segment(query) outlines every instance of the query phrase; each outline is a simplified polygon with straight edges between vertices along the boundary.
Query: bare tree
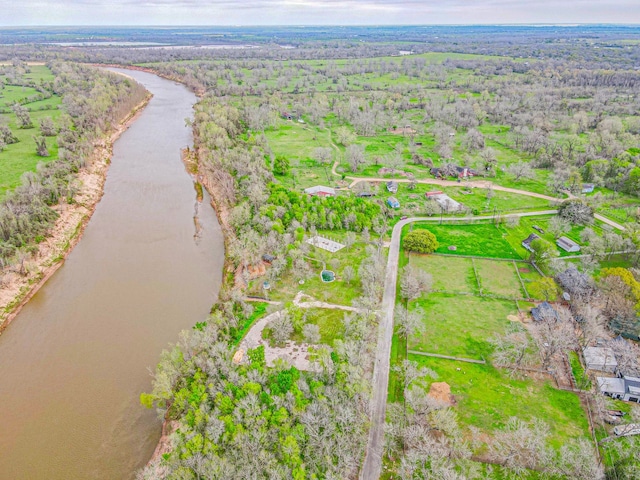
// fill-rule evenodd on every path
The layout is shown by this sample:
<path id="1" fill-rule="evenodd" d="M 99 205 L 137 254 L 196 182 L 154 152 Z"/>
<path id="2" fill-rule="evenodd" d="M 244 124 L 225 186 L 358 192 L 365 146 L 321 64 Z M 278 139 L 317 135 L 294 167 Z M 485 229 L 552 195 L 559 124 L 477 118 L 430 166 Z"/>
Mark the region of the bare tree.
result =
<path id="1" fill-rule="evenodd" d="M 401 296 L 408 301 L 412 301 L 420 297 L 423 293 L 427 293 L 432 289 L 433 281 L 432 275 L 419 268 L 412 265 L 407 265 L 402 269 L 401 284 Z"/>
<path id="2" fill-rule="evenodd" d="M 577 348 L 578 344 L 577 338 L 574 327 L 570 320 L 551 320 L 546 319 L 531 326 L 535 333 L 543 365 L 543 368 L 548 368 L 551 364 L 552 360 L 554 356 L 568 350 Z"/>
<path id="3" fill-rule="evenodd" d="M 304 338 L 307 343 L 314 344 L 318 344 L 321 338 L 320 333 L 320 329 L 318 325 L 314 324 L 305 324 L 302 329 L 302 333 Z"/>
<path id="4" fill-rule="evenodd" d="M 30 116 L 29 112 L 27 108 L 17 103 L 13 105 L 12 109 L 16 116 L 17 122 L 20 129 L 26 129 L 33 128 L 33 123 Z"/>
<path id="5" fill-rule="evenodd" d="M 36 145 L 36 151 L 37 155 L 43 157 L 47 157 L 49 156 L 49 152 L 46 144 L 46 140 L 44 137 L 36 138 L 38 137 L 33 137 Z"/>
<path id="6" fill-rule="evenodd" d="M 528 162 L 518 162 L 510 165 L 506 168 L 506 172 L 513 176 L 515 181 L 518 181 L 523 178 L 534 178 L 534 172 L 531 166 Z"/>
<path id="7" fill-rule="evenodd" d="M 508 368 L 511 374 L 516 373 L 519 367 L 527 367 L 536 362 L 531 352 L 532 342 L 526 330 L 516 324 L 512 324 L 503 335 L 494 336 L 490 341 L 494 348 L 493 357 L 493 361 L 495 365 Z"/>
<path id="8" fill-rule="evenodd" d="M 407 339 L 417 334 L 423 333 L 425 329 L 424 321 L 424 311 L 419 307 L 417 307 L 412 310 L 406 308 L 400 304 L 397 304 L 395 312 L 395 324 L 398 335 Z"/>
<path id="9" fill-rule="evenodd" d="M 273 340 L 277 344 L 284 344 L 290 337 L 293 332 L 293 325 L 291 320 L 288 314 L 281 314 L 277 319 L 273 321 L 269 324 L 269 328 L 271 331 Z"/>
<path id="10" fill-rule="evenodd" d="M 366 159 L 364 153 L 364 146 L 360 145 L 353 144 L 348 146 L 346 150 L 346 159 L 350 167 L 352 172 L 357 172 L 360 166 L 366 162 Z"/>
<path id="11" fill-rule="evenodd" d="M 549 222 L 548 226 L 547 231 L 555 237 L 556 239 L 563 235 L 571 230 L 571 226 L 568 220 L 562 217 L 558 216 L 553 216 Z"/>
<path id="12" fill-rule="evenodd" d="M 540 469 L 549 465 L 552 453 L 547 445 L 549 430 L 548 425 L 535 418 L 531 423 L 527 423 L 513 416 L 508 421 L 505 427 L 494 435 L 494 440 L 489 448 L 491 457 L 517 474 L 523 473 L 527 469 Z"/>
<path id="13" fill-rule="evenodd" d="M 48 137 L 57 135 L 57 130 L 53 121 L 50 117 L 44 117 L 40 123 L 40 130 L 43 136 Z"/>

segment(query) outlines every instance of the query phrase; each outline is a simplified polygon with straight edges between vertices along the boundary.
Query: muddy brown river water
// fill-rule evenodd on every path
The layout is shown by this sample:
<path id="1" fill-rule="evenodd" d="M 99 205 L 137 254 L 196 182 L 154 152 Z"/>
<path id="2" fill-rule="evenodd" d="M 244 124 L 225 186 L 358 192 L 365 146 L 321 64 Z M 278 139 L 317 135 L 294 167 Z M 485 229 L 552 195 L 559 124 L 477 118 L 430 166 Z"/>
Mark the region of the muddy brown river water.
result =
<path id="1" fill-rule="evenodd" d="M 139 394 L 151 388 L 150 368 L 154 368 L 164 347 L 177 340 L 179 332 L 206 318 L 220 287 L 224 253 L 223 236 L 207 196 L 197 210 L 201 233 L 195 238 L 194 206 L 197 199 L 192 180 L 185 171 L 180 158 L 180 149 L 191 143 L 191 133 L 185 122 L 197 98 L 183 86 L 144 72 L 126 71 L 155 95 L 142 114 L 116 142 L 103 197 L 85 231 L 84 236 L 61 267 L 27 305 L 0 337 L 0 480 L 48 480 L 131 479 L 151 455 L 160 436 L 161 424 L 155 413 L 140 406 Z"/>

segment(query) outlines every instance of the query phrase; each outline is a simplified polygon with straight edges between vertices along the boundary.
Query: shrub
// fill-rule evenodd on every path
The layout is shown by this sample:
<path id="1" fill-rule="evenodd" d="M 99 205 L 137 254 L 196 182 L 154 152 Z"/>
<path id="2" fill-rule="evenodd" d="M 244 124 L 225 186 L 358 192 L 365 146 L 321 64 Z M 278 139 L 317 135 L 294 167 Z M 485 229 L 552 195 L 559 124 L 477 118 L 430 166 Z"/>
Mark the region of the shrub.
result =
<path id="1" fill-rule="evenodd" d="M 404 248 L 408 251 L 411 251 L 419 253 L 433 253 L 438 247 L 438 243 L 435 235 L 430 231 L 423 229 L 416 229 L 409 233 L 404 237 L 403 244 Z"/>

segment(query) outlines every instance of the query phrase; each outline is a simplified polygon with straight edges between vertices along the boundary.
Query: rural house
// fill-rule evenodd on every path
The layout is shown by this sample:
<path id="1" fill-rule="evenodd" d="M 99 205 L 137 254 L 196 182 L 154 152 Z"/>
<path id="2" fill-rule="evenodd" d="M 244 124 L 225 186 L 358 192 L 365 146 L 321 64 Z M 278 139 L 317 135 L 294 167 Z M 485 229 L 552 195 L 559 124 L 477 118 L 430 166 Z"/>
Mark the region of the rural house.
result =
<path id="1" fill-rule="evenodd" d="M 533 253 L 533 248 L 531 247 L 531 243 L 535 240 L 541 238 L 536 234 L 530 234 L 526 239 L 521 242 L 521 245 L 527 250 Z"/>
<path id="2" fill-rule="evenodd" d="M 397 193 L 398 189 L 398 183 L 394 181 L 390 181 L 386 183 L 386 187 L 389 193 Z"/>
<path id="3" fill-rule="evenodd" d="M 400 208 L 400 204 L 398 200 L 394 197 L 390 197 L 387 199 L 387 203 L 389 207 L 394 208 Z"/>
<path id="4" fill-rule="evenodd" d="M 320 186 L 310 187 L 303 191 L 311 196 L 321 196 L 319 197 L 336 196 L 335 189 L 330 187 Z"/>
<path id="5" fill-rule="evenodd" d="M 640 403 L 640 378 L 623 376 L 622 378 L 612 377 L 597 377 L 597 383 L 601 393 L 616 399 L 632 402 Z"/>
<path id="6" fill-rule="evenodd" d="M 568 252 L 580 252 L 580 245 L 574 241 L 565 236 L 563 236 L 557 239 L 556 243 L 559 247 Z"/>
<path id="7" fill-rule="evenodd" d="M 544 301 L 537 307 L 531 309 L 531 314 L 534 320 L 538 322 L 552 319 L 557 321 L 559 318 L 557 313 L 550 303 Z"/>
<path id="8" fill-rule="evenodd" d="M 456 166 L 456 169 L 458 178 L 468 178 L 473 177 L 477 175 L 477 171 L 474 170 L 467 167 L 464 167 Z"/>
<path id="9" fill-rule="evenodd" d="M 591 183 L 586 183 L 582 185 L 582 193 L 591 193 L 593 192 L 595 188 L 595 184 Z"/>
<path id="10" fill-rule="evenodd" d="M 603 347 L 587 347 L 583 349 L 583 355 L 587 369 L 600 371 L 604 372 L 615 373 L 618 365 L 613 351 L 611 348 Z"/>

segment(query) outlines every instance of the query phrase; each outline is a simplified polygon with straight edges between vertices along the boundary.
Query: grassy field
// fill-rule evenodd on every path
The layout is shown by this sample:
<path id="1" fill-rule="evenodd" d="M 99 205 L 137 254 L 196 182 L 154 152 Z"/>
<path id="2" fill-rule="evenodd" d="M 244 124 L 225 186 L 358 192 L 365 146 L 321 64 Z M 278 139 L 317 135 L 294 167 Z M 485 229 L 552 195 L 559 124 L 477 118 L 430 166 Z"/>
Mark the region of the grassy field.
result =
<path id="1" fill-rule="evenodd" d="M 517 275 L 513 262 L 482 260 L 475 259 L 474 262 L 480 281 L 483 293 L 497 295 L 512 298 L 523 298 L 524 294 Z"/>
<path id="2" fill-rule="evenodd" d="M 547 423 L 551 431 L 551 444 L 558 449 L 570 438 L 588 438 L 588 421 L 576 394 L 555 389 L 549 382 L 526 378 L 522 380 L 510 378 L 501 370 L 488 365 L 469 364 L 441 359 L 410 355 L 410 359 L 435 371 L 438 375 L 437 381 L 448 382 L 458 405 L 454 406 L 462 425 L 476 427 L 489 435 L 503 427 L 510 417 L 517 417 L 526 421 L 538 417 Z"/>
<path id="3" fill-rule="evenodd" d="M 480 359 L 488 357 L 492 350 L 489 340 L 494 335 L 503 333 L 510 322 L 506 317 L 517 313 L 517 308 L 514 302 L 502 300 L 465 295 L 453 295 L 433 293 L 425 299 L 420 299 L 411 303 L 411 309 L 418 305 L 424 309 L 425 313 L 424 319 L 425 333 L 409 338 L 409 349 L 413 350 L 474 359 Z"/>
<path id="4" fill-rule="evenodd" d="M 433 278 L 433 289 L 450 293 L 479 293 L 471 259 L 439 256 L 435 255 L 431 255 L 411 254 L 408 258 L 408 263 L 414 266 L 418 267 L 431 274 Z"/>
<path id="5" fill-rule="evenodd" d="M 336 339 L 342 339 L 344 335 L 344 324 L 343 320 L 345 315 L 345 311 L 330 309 L 313 308 L 304 310 L 306 319 L 305 323 L 318 325 L 320 330 L 321 343 L 328 345 L 333 346 Z M 305 342 L 302 333 L 294 333 L 291 339 L 299 343 Z"/>
<path id="6" fill-rule="evenodd" d="M 506 239 L 506 234 L 500 225 L 496 226 L 490 223 L 486 223 L 470 225 L 441 225 L 434 223 L 418 222 L 413 224 L 413 229 L 420 228 L 427 229 L 436 235 L 439 245 L 437 252 L 455 255 L 467 255 L 496 258 L 518 259 L 522 258 Z M 456 246 L 456 251 L 449 250 L 449 246 Z"/>
<path id="7" fill-rule="evenodd" d="M 39 124 L 45 118 L 51 118 L 55 123 L 62 112 L 57 108 L 61 103 L 61 98 L 55 95 L 48 99 L 31 102 L 26 102 L 26 98 L 39 92 L 29 87 L 6 85 L 0 92 L 0 109 L 8 111 L 0 115 L 0 120 L 6 123 L 18 139 L 18 143 L 7 145 L 0 154 L 0 199 L 21 183 L 21 176 L 26 172 L 36 170 L 38 164 L 51 161 L 57 158 L 58 152 L 56 137 L 47 138 L 46 141 L 50 157 L 41 157 L 36 155 L 36 146 L 33 137 L 40 136 Z M 28 129 L 18 129 L 16 122 L 16 117 L 9 107 L 17 102 L 23 103 L 30 113 L 34 128 Z M 32 66 L 30 73 L 25 74 L 25 78 L 39 83 L 53 81 L 53 75 L 46 66 Z M 6 76 L 0 75 L 0 83 L 6 82 Z"/>

